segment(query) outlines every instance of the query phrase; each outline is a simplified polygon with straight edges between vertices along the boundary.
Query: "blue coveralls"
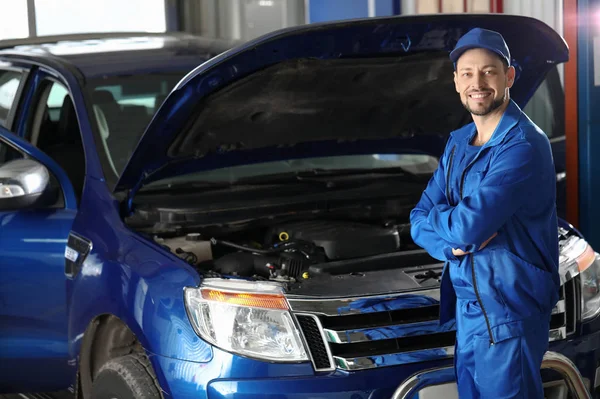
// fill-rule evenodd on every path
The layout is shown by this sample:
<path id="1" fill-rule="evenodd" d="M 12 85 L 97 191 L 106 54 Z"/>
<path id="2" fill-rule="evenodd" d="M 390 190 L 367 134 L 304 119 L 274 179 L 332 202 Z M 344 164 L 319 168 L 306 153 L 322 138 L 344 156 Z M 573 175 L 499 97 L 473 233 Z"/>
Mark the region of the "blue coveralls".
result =
<path id="1" fill-rule="evenodd" d="M 550 316 L 559 294 L 557 218 L 555 204 L 556 177 L 549 140 L 545 134 L 511 101 L 490 140 L 481 148 L 469 146 L 477 131 L 473 122 L 452 133 L 438 167 L 411 216 L 411 233 L 415 243 L 427 250 L 431 256 L 445 262 L 441 283 L 440 324 L 456 322 L 457 336 L 455 351 L 455 368 L 460 398 L 543 398 L 540 369 L 543 356 L 548 347 Z M 452 253 L 452 247 L 471 253 L 457 258 Z M 478 249 L 494 233 L 498 234 L 483 250 Z"/>

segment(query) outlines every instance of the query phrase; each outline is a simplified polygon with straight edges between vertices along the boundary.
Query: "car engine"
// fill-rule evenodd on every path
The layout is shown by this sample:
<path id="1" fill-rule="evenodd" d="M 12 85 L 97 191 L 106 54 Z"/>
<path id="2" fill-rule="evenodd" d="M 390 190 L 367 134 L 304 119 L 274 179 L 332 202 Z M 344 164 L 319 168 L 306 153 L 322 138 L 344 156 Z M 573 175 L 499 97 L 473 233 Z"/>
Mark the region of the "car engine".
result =
<path id="1" fill-rule="evenodd" d="M 375 225 L 348 221 L 328 220 L 309 220 L 277 224 L 273 226 L 244 233 L 243 239 L 231 240 L 226 237 L 213 237 L 198 233 L 192 233 L 182 236 L 167 238 L 154 237 L 157 243 L 201 270 L 214 272 L 219 274 L 279 280 L 297 280 L 312 267 L 329 263 L 333 264 L 353 259 L 361 259 L 399 251 L 403 245 L 402 233 L 407 234 L 401 225 Z"/>

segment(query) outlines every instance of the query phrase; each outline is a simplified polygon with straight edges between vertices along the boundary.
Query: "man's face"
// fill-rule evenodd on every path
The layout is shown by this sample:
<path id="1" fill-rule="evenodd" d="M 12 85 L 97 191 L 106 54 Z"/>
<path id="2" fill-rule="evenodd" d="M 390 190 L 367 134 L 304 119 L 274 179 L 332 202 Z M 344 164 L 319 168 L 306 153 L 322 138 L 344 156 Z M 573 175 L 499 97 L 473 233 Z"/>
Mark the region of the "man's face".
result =
<path id="1" fill-rule="evenodd" d="M 454 76 L 455 86 L 465 108 L 474 115 L 485 116 L 502 106 L 507 98 L 507 89 L 513 86 L 515 71 L 513 67 L 507 68 L 496 54 L 484 49 L 472 49 L 467 51 L 458 59 Z"/>

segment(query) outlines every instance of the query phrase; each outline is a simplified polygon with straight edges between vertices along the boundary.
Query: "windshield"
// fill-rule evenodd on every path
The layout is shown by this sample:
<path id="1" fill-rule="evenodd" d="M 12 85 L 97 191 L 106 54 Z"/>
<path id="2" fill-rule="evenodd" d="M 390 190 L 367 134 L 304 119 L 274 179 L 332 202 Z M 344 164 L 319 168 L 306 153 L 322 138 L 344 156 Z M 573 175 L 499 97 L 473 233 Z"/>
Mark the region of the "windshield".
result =
<path id="1" fill-rule="evenodd" d="M 267 162 L 214 169 L 156 181 L 145 186 L 145 189 L 172 184 L 193 183 L 203 182 L 235 184 L 237 182 L 262 176 L 270 176 L 283 174 L 298 173 L 314 170 L 330 171 L 357 170 L 370 170 L 401 169 L 412 174 L 421 175 L 430 175 L 438 166 L 438 158 L 424 154 L 369 154 L 367 155 L 351 155 L 324 157 L 316 157 Z"/>
<path id="2" fill-rule="evenodd" d="M 173 88 L 186 73 L 182 73 L 133 75 L 92 79 L 87 86 L 87 90 L 92 103 L 92 119 L 99 134 L 100 144 L 99 149 L 106 178 L 110 181 L 115 180 L 121 173 L 152 117 Z"/>

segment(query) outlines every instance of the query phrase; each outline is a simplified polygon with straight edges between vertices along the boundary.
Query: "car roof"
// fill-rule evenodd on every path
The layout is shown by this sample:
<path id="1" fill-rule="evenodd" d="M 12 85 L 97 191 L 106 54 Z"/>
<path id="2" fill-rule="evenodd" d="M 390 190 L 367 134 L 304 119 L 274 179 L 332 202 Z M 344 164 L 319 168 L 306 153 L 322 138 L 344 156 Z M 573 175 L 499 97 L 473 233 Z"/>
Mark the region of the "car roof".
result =
<path id="1" fill-rule="evenodd" d="M 176 71 L 189 71 L 203 62 L 235 46 L 241 42 L 210 38 L 181 33 L 115 32 L 117 33 L 96 33 L 37 37 L 33 38 L 0 41 L 0 57 L 21 59 L 41 63 L 61 64 L 66 68 L 77 68 L 85 79 L 115 75 Z"/>

